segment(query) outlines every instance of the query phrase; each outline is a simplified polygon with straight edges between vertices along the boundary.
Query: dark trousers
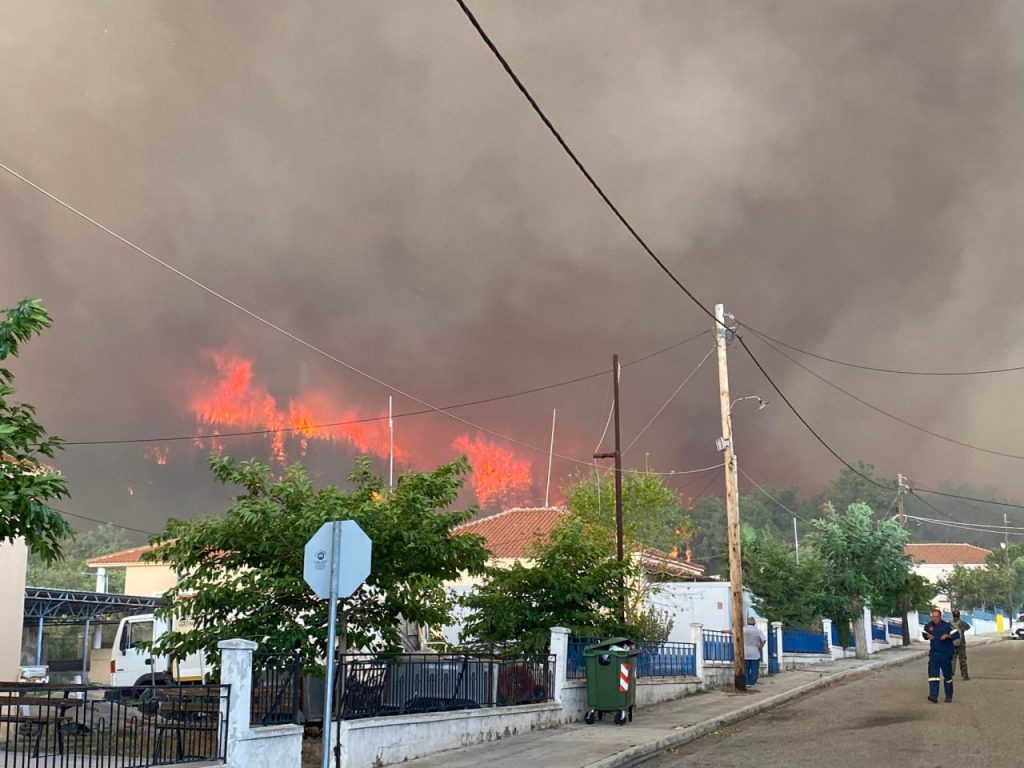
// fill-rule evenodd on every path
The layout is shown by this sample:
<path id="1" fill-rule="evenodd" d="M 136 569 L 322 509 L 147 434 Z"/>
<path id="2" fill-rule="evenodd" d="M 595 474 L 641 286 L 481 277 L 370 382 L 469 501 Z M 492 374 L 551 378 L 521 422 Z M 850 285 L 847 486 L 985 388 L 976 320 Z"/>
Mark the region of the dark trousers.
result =
<path id="1" fill-rule="evenodd" d="M 966 644 L 962 644 L 957 648 L 957 652 L 952 661 L 952 668 L 955 670 L 959 660 L 960 674 L 965 679 L 969 678 L 968 668 Z"/>
<path id="2" fill-rule="evenodd" d="M 745 672 L 746 682 L 748 686 L 754 685 L 758 681 L 761 661 L 759 660 L 745 660 Z"/>
<path id="3" fill-rule="evenodd" d="M 944 691 L 946 698 L 953 698 L 953 672 L 952 668 L 953 660 L 952 656 L 942 656 L 930 655 L 928 663 L 929 691 L 929 696 L 932 700 L 938 698 L 940 680 L 944 685 Z"/>

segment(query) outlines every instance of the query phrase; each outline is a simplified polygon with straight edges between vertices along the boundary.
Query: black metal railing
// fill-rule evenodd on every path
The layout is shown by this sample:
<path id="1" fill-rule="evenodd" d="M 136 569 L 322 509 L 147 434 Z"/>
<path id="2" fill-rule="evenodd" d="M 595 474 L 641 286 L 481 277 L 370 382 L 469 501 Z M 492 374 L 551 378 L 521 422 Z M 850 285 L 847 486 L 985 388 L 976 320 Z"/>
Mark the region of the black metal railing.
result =
<path id="1" fill-rule="evenodd" d="M 300 686 L 302 666 L 301 661 L 292 655 L 272 654 L 262 654 L 254 657 L 252 688 L 250 706 L 250 723 L 254 726 L 264 726 L 276 724 L 298 723 L 302 721 L 300 706 Z"/>
<path id="2" fill-rule="evenodd" d="M 335 681 L 335 716 L 345 719 L 506 706 L 552 701 L 553 695 L 553 675 L 554 657 L 547 655 L 462 655 L 406 654 L 392 659 L 356 654 L 346 654 L 339 657 Z"/>
<path id="3" fill-rule="evenodd" d="M 224 761 L 229 693 L 229 686 L 211 685 L 143 687 L 126 691 L 118 688 L 75 685 L 45 685 L 0 683 L 0 768 L 36 768 L 40 766 L 89 766 L 93 768 L 145 768 L 149 766 Z"/>

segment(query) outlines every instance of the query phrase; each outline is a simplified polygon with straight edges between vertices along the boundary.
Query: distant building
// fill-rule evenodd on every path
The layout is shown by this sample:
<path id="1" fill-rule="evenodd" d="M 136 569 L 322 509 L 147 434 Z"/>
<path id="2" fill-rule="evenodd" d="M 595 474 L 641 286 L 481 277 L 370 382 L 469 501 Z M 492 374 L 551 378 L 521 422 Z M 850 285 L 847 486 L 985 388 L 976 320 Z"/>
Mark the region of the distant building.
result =
<path id="1" fill-rule="evenodd" d="M 169 564 L 144 562 L 141 558 L 144 553 L 154 549 L 149 544 L 96 557 L 85 561 L 88 567 L 97 569 L 98 573 L 103 569 L 107 571 L 115 569 L 125 570 L 125 582 L 124 593 L 128 595 L 149 596 L 161 596 L 177 583 L 177 576 Z"/>
<path id="2" fill-rule="evenodd" d="M 912 570 L 934 584 L 952 574 L 955 565 L 960 565 L 966 568 L 983 568 L 990 551 L 986 549 L 965 543 L 925 543 L 925 544 L 905 544 L 905 552 L 914 562 Z M 938 607 L 945 610 L 951 608 L 948 599 L 943 595 L 936 595 L 933 602 Z"/>

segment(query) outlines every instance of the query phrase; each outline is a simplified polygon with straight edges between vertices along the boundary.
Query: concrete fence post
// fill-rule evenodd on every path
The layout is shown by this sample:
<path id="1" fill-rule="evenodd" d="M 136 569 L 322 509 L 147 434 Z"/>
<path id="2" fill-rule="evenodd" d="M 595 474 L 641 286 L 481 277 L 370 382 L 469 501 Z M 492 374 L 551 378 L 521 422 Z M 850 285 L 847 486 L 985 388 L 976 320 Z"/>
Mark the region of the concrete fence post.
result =
<path id="1" fill-rule="evenodd" d="M 775 621 L 771 623 L 771 630 L 775 635 L 775 642 L 778 661 L 778 670 L 780 673 L 784 671 L 783 658 L 783 626 L 782 622 Z"/>
<path id="2" fill-rule="evenodd" d="M 221 699 L 221 716 L 226 724 L 226 743 L 224 751 L 227 765 L 235 765 L 233 758 L 239 741 L 248 733 L 250 726 L 250 704 L 252 688 L 252 676 L 253 654 L 257 647 L 257 643 L 243 639 L 231 639 L 218 642 L 218 647 L 221 652 L 221 685 L 230 685 L 230 699 Z"/>
<path id="3" fill-rule="evenodd" d="M 844 654 L 842 649 L 832 644 L 832 632 L 833 620 L 824 617 L 822 620 L 823 631 L 826 641 L 826 646 L 829 650 L 828 652 L 832 659 L 842 658 Z"/>
<path id="4" fill-rule="evenodd" d="M 883 619 L 885 632 L 884 639 L 887 647 L 891 647 L 892 645 L 889 628 L 889 617 L 884 617 Z"/>
<path id="5" fill-rule="evenodd" d="M 864 631 L 866 643 L 866 651 L 868 655 L 875 653 L 876 651 L 873 638 L 873 618 L 871 610 L 869 606 L 865 604 L 863 611 Z"/>
<path id="6" fill-rule="evenodd" d="M 563 699 L 563 692 L 567 678 L 567 670 L 569 639 L 570 633 L 569 629 L 562 627 L 551 627 L 550 632 L 550 653 L 555 656 L 555 664 L 553 688 L 553 697 L 555 702 L 562 703 Z"/>
<path id="7" fill-rule="evenodd" d="M 908 611 L 905 619 L 907 623 L 909 636 L 912 642 L 921 639 L 921 626 L 919 620 L 918 613 L 916 609 Z"/>
<path id="8" fill-rule="evenodd" d="M 695 666 L 696 676 L 703 680 L 704 674 L 704 647 L 702 635 L 703 624 L 698 622 L 694 622 L 690 624 L 691 636 L 691 641 L 695 646 Z"/>

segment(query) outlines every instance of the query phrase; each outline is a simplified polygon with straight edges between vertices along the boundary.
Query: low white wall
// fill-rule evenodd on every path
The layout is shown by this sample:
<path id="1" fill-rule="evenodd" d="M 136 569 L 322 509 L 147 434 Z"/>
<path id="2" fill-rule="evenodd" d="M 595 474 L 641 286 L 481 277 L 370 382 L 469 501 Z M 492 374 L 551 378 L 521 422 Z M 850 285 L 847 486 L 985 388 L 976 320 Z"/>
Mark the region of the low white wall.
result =
<path id="1" fill-rule="evenodd" d="M 832 663 L 832 654 L 811 654 L 783 653 L 780 660 L 780 667 L 781 671 L 790 671 L 800 667 L 812 665 Z"/>
<path id="2" fill-rule="evenodd" d="M 221 714 L 226 724 L 226 764 L 235 768 L 294 768 L 301 765 L 303 727 L 299 725 L 284 725 L 252 727 L 250 721 L 250 709 L 253 653 L 257 647 L 257 643 L 242 639 L 231 639 L 218 643 L 221 654 L 221 685 L 230 685 L 230 702 L 226 699 L 222 701 Z"/>
<path id="3" fill-rule="evenodd" d="M 397 763 L 423 756 L 482 742 L 498 740 L 518 734 L 555 726 L 565 721 L 562 706 L 555 702 L 519 706 L 358 719 L 335 724 L 340 728 L 341 750 L 341 768 L 366 768 Z"/>

